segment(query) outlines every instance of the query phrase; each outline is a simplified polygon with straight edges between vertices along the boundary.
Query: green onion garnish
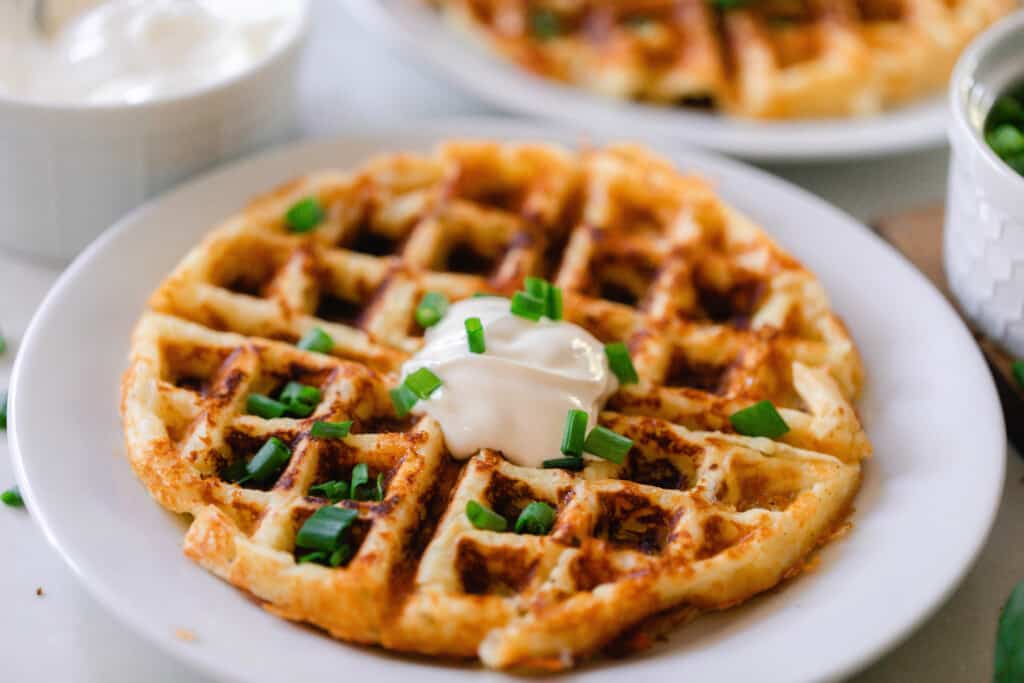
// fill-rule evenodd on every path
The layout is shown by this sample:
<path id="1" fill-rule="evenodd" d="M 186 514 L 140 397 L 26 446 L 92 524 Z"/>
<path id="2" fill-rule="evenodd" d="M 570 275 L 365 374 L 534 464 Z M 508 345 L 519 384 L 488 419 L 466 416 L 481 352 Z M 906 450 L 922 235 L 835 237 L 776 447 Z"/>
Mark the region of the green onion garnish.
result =
<path id="1" fill-rule="evenodd" d="M 434 326 L 443 318 L 447 311 L 450 303 L 444 294 L 437 292 L 431 291 L 424 294 L 417 307 L 415 313 L 415 317 L 417 324 L 424 328 L 428 328 Z"/>
<path id="2" fill-rule="evenodd" d="M 350 432 L 352 421 L 333 422 L 323 421 L 315 421 L 311 429 L 311 437 L 319 439 L 338 439 L 346 437 Z"/>
<path id="3" fill-rule="evenodd" d="M 322 207 L 316 197 L 307 197 L 293 204 L 285 214 L 285 221 L 290 232 L 297 233 L 305 233 L 319 225 L 325 215 Z"/>
<path id="4" fill-rule="evenodd" d="M 359 491 L 359 487 L 365 485 L 369 480 L 368 466 L 364 463 L 359 463 L 352 469 L 350 489 L 351 495 L 354 500 L 358 500 L 362 499 Z"/>
<path id="5" fill-rule="evenodd" d="M 427 399 L 435 391 L 442 386 L 442 380 L 427 368 L 423 367 L 418 369 L 410 374 L 405 378 L 404 383 L 419 399 Z"/>
<path id="6" fill-rule="evenodd" d="M 567 414 L 566 419 L 561 447 L 561 452 L 566 455 L 578 458 L 582 455 L 586 433 L 588 417 L 586 412 L 578 409 L 570 409 Z"/>
<path id="7" fill-rule="evenodd" d="M 14 486 L 0 493 L 0 500 L 6 505 L 10 507 L 24 507 L 24 501 L 17 486 Z"/>
<path id="8" fill-rule="evenodd" d="M 762 436 L 774 439 L 788 432 L 789 427 L 771 402 L 766 399 L 738 411 L 730 416 L 730 421 L 738 433 L 747 436 Z"/>
<path id="9" fill-rule="evenodd" d="M 314 551 L 298 556 L 297 564 L 312 563 L 325 564 L 329 557 L 329 553 L 322 551 Z"/>
<path id="10" fill-rule="evenodd" d="M 473 353 L 478 354 L 484 353 L 486 349 L 483 326 L 481 320 L 477 317 L 470 317 L 463 322 L 467 333 L 469 350 Z"/>
<path id="11" fill-rule="evenodd" d="M 328 499 L 330 502 L 335 503 L 349 498 L 349 483 L 344 481 L 332 480 L 313 486 L 309 490 L 309 494 Z"/>
<path id="12" fill-rule="evenodd" d="M 515 293 L 511 301 L 511 312 L 516 315 L 532 321 L 538 321 L 542 315 L 546 313 L 546 301 L 543 299 L 539 299 L 523 291 L 520 291 Z"/>
<path id="13" fill-rule="evenodd" d="M 382 472 L 377 475 L 376 481 L 375 500 L 378 501 L 383 501 L 384 497 L 383 476 L 384 476 Z"/>
<path id="14" fill-rule="evenodd" d="M 352 509 L 327 506 L 319 509 L 308 518 L 296 534 L 295 543 L 297 547 L 328 552 L 333 552 L 339 547 L 341 536 L 358 517 L 358 512 Z"/>
<path id="15" fill-rule="evenodd" d="M 318 326 L 309 330 L 300 340 L 297 344 L 298 348 L 305 350 L 323 353 L 328 353 L 333 349 L 334 345 L 333 339 Z"/>
<path id="16" fill-rule="evenodd" d="M 269 419 L 278 418 L 284 415 L 286 408 L 285 404 L 261 394 L 250 394 L 247 399 L 246 408 L 248 414 L 256 415 L 265 419 Z"/>
<path id="17" fill-rule="evenodd" d="M 618 464 L 622 463 L 633 444 L 632 440 L 604 427 L 596 426 L 588 435 L 582 448 L 586 452 Z"/>
<path id="18" fill-rule="evenodd" d="M 348 562 L 351 558 L 353 553 L 351 547 L 347 544 L 342 544 L 334 551 L 333 551 L 328 559 L 328 564 L 332 567 L 337 567 Z"/>
<path id="19" fill-rule="evenodd" d="M 546 301 L 548 292 L 551 286 L 547 281 L 542 278 L 531 276 L 527 276 L 524 281 L 524 291 L 535 298 Z"/>
<path id="20" fill-rule="evenodd" d="M 1012 367 L 1012 373 L 1019 387 L 1024 388 L 1024 360 L 1014 360 Z"/>
<path id="21" fill-rule="evenodd" d="M 243 483 L 251 481 L 257 484 L 266 484 L 287 463 L 291 456 L 291 452 L 285 443 L 277 437 L 270 437 L 263 445 L 252 459 L 246 464 L 246 475 L 237 483 Z"/>
<path id="22" fill-rule="evenodd" d="M 541 466 L 545 469 L 564 469 L 574 471 L 579 471 L 583 469 L 584 463 L 581 457 L 568 456 L 566 457 L 544 460 Z"/>
<path id="23" fill-rule="evenodd" d="M 282 403 L 287 404 L 295 402 L 299 402 L 314 405 L 318 404 L 322 397 L 322 393 L 319 388 L 294 381 L 289 381 L 279 395 L 279 399 Z"/>
<path id="24" fill-rule="evenodd" d="M 632 384 L 637 383 L 639 378 L 631 359 L 627 346 L 622 342 L 615 342 L 605 345 L 604 350 L 611 369 L 618 379 L 621 385 Z"/>
<path id="25" fill-rule="evenodd" d="M 220 472 L 224 481 L 235 483 L 240 483 L 246 477 L 247 471 L 247 461 L 243 458 L 234 461 Z"/>
<path id="26" fill-rule="evenodd" d="M 397 417 L 405 417 L 418 400 L 418 396 L 405 384 L 402 384 L 389 391 L 392 402 L 395 408 Z"/>
<path id="27" fill-rule="evenodd" d="M 485 507 L 474 500 L 469 500 L 466 506 L 466 513 L 467 517 L 474 527 L 480 529 L 501 532 L 505 531 L 508 525 L 506 519 L 499 514 Z"/>
<path id="28" fill-rule="evenodd" d="M 0 392 L 0 431 L 6 430 L 7 426 L 7 417 L 8 395 L 7 389 Z"/>
<path id="29" fill-rule="evenodd" d="M 552 320 L 561 320 L 563 316 L 563 298 L 561 288 L 551 285 L 547 291 L 546 304 L 546 316 Z"/>
<path id="30" fill-rule="evenodd" d="M 551 529 L 554 523 L 556 513 L 554 509 L 544 502 L 534 501 L 524 508 L 515 522 L 514 531 L 521 534 L 546 535 Z"/>

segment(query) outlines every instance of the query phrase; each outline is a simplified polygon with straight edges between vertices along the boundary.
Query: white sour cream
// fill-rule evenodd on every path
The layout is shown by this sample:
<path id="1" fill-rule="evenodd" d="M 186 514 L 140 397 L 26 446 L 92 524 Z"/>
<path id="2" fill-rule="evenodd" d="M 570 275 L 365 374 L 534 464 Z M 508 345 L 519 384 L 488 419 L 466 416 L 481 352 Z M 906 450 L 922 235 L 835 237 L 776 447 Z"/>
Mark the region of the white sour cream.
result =
<path id="1" fill-rule="evenodd" d="M 510 313 L 510 300 L 498 297 L 480 297 L 453 303 L 444 319 L 426 332 L 424 348 L 402 366 L 402 377 L 424 366 L 442 379 L 443 386 L 413 408 L 412 412 L 429 415 L 439 422 L 451 455 L 463 460 L 484 447 L 501 451 L 506 459 L 521 466 L 540 467 L 544 460 L 561 457 L 560 448 L 567 412 L 574 408 L 586 411 L 592 428 L 605 401 L 617 387 L 617 380 L 610 369 L 601 342 L 581 327 L 567 322 L 546 320 L 533 322 Z M 483 354 L 470 353 L 464 322 L 469 317 L 480 317 L 484 330 L 486 350 Z"/>
<path id="2" fill-rule="evenodd" d="M 30 26 L 28 0 L 0 0 L 0 96 L 53 104 L 132 104 L 185 93 L 237 76 L 282 45 L 299 28 L 306 2 L 297 0 L 46 0 L 47 34 L 40 36 Z"/>

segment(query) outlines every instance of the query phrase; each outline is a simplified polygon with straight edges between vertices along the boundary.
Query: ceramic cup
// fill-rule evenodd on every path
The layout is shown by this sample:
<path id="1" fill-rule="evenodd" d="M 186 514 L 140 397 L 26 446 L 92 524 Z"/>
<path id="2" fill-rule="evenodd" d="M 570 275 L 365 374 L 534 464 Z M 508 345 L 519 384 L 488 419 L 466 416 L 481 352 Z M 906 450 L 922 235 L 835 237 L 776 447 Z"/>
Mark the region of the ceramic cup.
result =
<path id="1" fill-rule="evenodd" d="M 236 158 L 289 137 L 295 126 L 295 96 L 299 58 L 308 22 L 308 3 L 303 2 L 303 20 L 282 45 L 239 75 L 184 94 L 131 105 L 71 105 L 38 103 L 0 97 L 0 247 L 56 261 L 68 260 L 120 217 L 146 199 L 219 162 Z"/>
<path id="2" fill-rule="evenodd" d="M 1024 357 L 1024 178 L 1003 162 L 986 144 L 983 133 L 985 119 L 995 99 L 1009 87 L 1024 81 L 1024 15 L 1023 11 L 1010 16 L 979 37 L 963 55 L 953 75 L 950 95 L 952 111 L 950 134 L 952 149 L 944 243 L 945 268 L 951 289 L 963 311 L 976 327 L 1017 357 Z"/>

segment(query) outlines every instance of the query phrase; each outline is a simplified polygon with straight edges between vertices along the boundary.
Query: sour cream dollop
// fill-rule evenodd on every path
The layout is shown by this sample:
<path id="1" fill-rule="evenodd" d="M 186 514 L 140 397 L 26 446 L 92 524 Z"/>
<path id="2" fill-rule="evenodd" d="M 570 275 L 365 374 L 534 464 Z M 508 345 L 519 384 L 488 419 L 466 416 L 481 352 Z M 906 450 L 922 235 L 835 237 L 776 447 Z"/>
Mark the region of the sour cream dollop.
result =
<path id="1" fill-rule="evenodd" d="M 466 459 L 484 447 L 500 451 L 506 459 L 520 466 L 540 467 L 544 460 L 562 457 L 559 451 L 568 410 L 583 409 L 589 416 L 588 428 L 595 424 L 598 412 L 619 383 L 610 369 L 601 342 L 583 328 L 568 322 L 543 319 L 537 323 L 512 314 L 509 300 L 498 297 L 479 297 L 453 303 L 444 318 L 426 332 L 424 347 L 402 366 L 402 378 L 425 366 L 442 380 L 443 386 L 411 409 L 416 414 L 427 414 L 439 422 L 448 447 L 454 458 Z M 464 321 L 472 316 L 482 320 L 486 347 L 484 354 L 470 353 Z"/>
<path id="2" fill-rule="evenodd" d="M 0 95 L 38 102 L 68 104 L 131 104 L 184 93 L 231 78 L 247 69 L 283 44 L 300 27 L 306 2 L 296 0 L 48 0 L 45 6 L 48 35 L 39 35 L 32 25 L 28 1 L 0 1 Z"/>

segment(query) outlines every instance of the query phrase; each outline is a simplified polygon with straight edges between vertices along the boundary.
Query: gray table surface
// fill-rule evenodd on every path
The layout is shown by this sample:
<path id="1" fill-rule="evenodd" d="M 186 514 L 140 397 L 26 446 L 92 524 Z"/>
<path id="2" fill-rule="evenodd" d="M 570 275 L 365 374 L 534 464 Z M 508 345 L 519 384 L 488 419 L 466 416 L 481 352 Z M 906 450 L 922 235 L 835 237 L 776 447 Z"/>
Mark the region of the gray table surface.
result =
<path id="1" fill-rule="evenodd" d="M 0 606 L 0 670 L 7 681 L 171 682 L 208 680 L 122 626 L 85 592 L 24 511 L 0 510 Z M 301 81 L 301 134 L 307 136 L 331 135 L 371 123 L 400 122 L 450 115 L 488 114 L 494 111 L 421 69 L 410 56 L 394 53 L 379 37 L 364 35 L 332 0 L 314 0 L 314 24 Z M 901 681 L 981 681 L 990 678 L 995 623 L 1001 603 L 1019 578 L 1024 578 L 1024 505 L 1024 461 L 1011 451 L 1003 502 L 992 536 L 973 570 L 946 605 L 907 641 L 854 679 L 859 683 L 887 683 Z M 945 191 L 946 151 L 941 150 L 879 160 L 793 166 L 775 165 L 768 169 L 818 194 L 865 222 L 888 213 L 941 201 Z M 0 359 L 0 387 L 6 383 L 17 347 L 16 341 L 60 269 L 0 253 L 0 328 L 15 341 L 13 350 Z M 0 435 L 0 489 L 13 480 L 5 439 Z M 955 500 L 947 510 L 936 510 L 935 524 L 942 524 L 942 515 L 955 514 Z M 879 591 L 898 591 L 900 586 L 879 586 Z"/>

